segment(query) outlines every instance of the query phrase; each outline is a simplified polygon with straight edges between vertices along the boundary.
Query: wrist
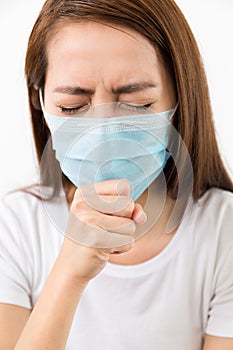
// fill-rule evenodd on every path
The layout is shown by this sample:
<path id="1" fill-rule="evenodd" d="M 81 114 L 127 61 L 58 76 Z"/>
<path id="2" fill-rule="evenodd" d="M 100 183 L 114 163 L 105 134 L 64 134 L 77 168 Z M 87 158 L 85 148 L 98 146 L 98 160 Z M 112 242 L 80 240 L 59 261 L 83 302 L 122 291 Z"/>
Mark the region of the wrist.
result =
<path id="1" fill-rule="evenodd" d="M 73 287 L 81 289 L 85 289 L 89 281 L 89 279 L 75 275 L 72 271 L 67 265 L 62 256 L 59 255 L 56 260 L 55 265 L 54 263 L 54 268 L 59 276 L 60 279 L 61 277 L 63 281 L 68 284 L 73 286 Z"/>

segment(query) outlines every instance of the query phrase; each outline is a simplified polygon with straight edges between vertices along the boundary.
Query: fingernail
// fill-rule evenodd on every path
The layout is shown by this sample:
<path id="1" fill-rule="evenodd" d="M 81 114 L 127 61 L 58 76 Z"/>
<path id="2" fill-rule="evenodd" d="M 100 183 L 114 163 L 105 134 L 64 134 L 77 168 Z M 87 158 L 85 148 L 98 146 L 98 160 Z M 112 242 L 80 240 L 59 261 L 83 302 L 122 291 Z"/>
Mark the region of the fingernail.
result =
<path id="1" fill-rule="evenodd" d="M 137 215 L 135 219 L 137 223 L 143 224 L 144 223 L 147 221 L 147 217 L 146 213 L 142 210 L 143 211 L 140 211 L 138 215 Z"/>

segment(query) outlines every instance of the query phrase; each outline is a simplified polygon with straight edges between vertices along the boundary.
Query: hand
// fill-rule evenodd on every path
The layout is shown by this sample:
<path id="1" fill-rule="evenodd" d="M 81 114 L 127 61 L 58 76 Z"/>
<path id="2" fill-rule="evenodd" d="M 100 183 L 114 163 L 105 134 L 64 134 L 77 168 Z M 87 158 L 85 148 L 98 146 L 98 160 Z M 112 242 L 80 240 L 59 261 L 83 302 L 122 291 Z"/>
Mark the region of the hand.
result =
<path id="1" fill-rule="evenodd" d="M 66 233 L 59 258 L 62 259 L 64 271 L 71 276 L 83 281 L 88 281 L 96 276 L 104 267 L 107 263 L 109 256 L 115 252 L 122 253 L 127 251 L 133 248 L 134 242 L 133 235 L 136 228 L 136 224 L 144 224 L 146 220 L 146 215 L 141 206 L 133 201 L 130 197 L 130 183 L 126 180 L 116 180 L 114 179 L 79 187 L 76 191 L 72 202 L 70 212 Z"/>

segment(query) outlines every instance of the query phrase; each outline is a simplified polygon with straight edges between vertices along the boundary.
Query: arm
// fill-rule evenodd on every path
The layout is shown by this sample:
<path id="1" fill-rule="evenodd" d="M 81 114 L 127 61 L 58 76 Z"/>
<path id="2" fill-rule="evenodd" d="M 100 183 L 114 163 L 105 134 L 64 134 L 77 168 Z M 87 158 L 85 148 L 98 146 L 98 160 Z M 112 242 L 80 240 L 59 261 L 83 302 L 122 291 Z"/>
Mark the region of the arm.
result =
<path id="1" fill-rule="evenodd" d="M 26 350 L 30 349 L 37 350 L 64 350 L 77 306 L 84 290 L 90 280 L 94 278 L 106 265 L 112 249 L 104 248 L 88 247 L 81 245 L 65 236 L 62 247 L 40 296 L 16 345 L 14 350 Z M 121 241 L 129 243 L 122 246 L 116 246 L 118 252 L 128 251 L 133 245 L 131 235 L 135 226 L 134 219 L 144 224 L 139 214 L 142 209 L 138 208 L 134 209 L 134 204 L 131 199 L 127 205 L 117 213 L 122 215 L 120 216 L 107 215 L 89 207 L 81 196 L 78 189 L 76 195 L 72 203 L 69 223 L 68 228 L 72 231 L 84 233 L 88 235 L 89 230 L 92 229 L 98 246 L 98 240 L 107 233 L 112 238 L 119 243 Z M 116 195 L 116 184 L 117 180 L 109 180 L 107 183 L 103 182 L 96 185 L 97 192 L 114 194 L 114 200 Z M 99 228 L 104 227 L 108 224 L 108 229 L 114 232 L 108 232 Z M 128 182 L 127 184 L 125 192 L 129 193 L 130 188 Z M 124 226 L 124 234 L 120 234 Z M 112 212 L 117 212 L 114 207 Z M 97 228 L 99 233 L 101 237 L 98 237 Z M 129 218 L 133 216 L 134 220 Z M 78 217 L 82 217 L 83 221 Z M 75 228 L 72 224 L 76 224 Z"/>
<path id="2" fill-rule="evenodd" d="M 64 350 L 77 306 L 83 292 L 90 279 L 84 277 L 80 278 L 73 274 L 69 262 L 78 266 L 82 272 L 91 270 L 94 274 L 100 271 L 106 262 L 106 255 L 103 255 L 103 259 L 99 258 L 97 249 L 82 247 L 65 237 L 61 251 L 55 262 L 42 291 L 32 311 L 27 308 L 4 303 L 0 303 L 0 350 L 46 350 Z M 90 269 L 87 268 L 91 265 Z"/>
<path id="3" fill-rule="evenodd" d="M 233 338 L 226 338 L 213 336 L 206 334 L 205 339 L 203 350 L 233 350 Z"/>
<path id="4" fill-rule="evenodd" d="M 205 331 L 205 340 L 203 350 L 233 350 L 233 272 L 232 268 L 233 264 L 233 234 L 232 236 L 233 201 L 232 194 L 228 194 L 222 198 L 219 204 L 217 224 L 218 225 L 217 240 L 215 243 L 215 249 L 213 263 L 212 287 Z"/>
<path id="5" fill-rule="evenodd" d="M 58 257 L 49 276 L 41 294 L 17 343 L 14 350 L 23 350 L 27 349 L 40 350 L 44 349 L 55 350 L 65 349 L 66 343 L 76 308 L 87 282 L 82 282 L 62 272 L 64 263 L 60 257 Z"/>
<path id="6" fill-rule="evenodd" d="M 30 309 L 12 304 L 0 303 L 0 338 L 1 350 L 6 350 L 13 349 L 30 315 L 31 311 Z"/>

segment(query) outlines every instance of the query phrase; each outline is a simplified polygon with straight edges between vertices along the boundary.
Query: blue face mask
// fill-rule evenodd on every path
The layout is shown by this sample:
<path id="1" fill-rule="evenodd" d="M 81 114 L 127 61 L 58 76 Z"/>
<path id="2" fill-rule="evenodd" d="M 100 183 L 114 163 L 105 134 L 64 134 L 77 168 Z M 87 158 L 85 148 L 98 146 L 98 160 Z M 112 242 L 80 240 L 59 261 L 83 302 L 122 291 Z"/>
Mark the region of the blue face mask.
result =
<path id="1" fill-rule="evenodd" d="M 70 180 L 77 187 L 87 184 L 94 183 L 111 179 L 128 179 L 131 185 L 131 197 L 135 202 L 140 196 L 158 176 L 162 171 L 170 155 L 166 150 L 168 145 L 168 141 L 171 124 L 171 119 L 176 109 L 172 109 L 161 113 L 155 113 L 152 111 L 144 111 L 140 114 L 118 104 L 107 104 L 91 108 L 86 112 L 72 117 L 62 117 L 49 114 L 42 107 L 45 119 L 50 130 L 52 139 L 52 145 L 63 172 Z M 95 117 L 100 115 L 109 117 Z M 114 109 L 114 114 L 109 111 Z"/>

